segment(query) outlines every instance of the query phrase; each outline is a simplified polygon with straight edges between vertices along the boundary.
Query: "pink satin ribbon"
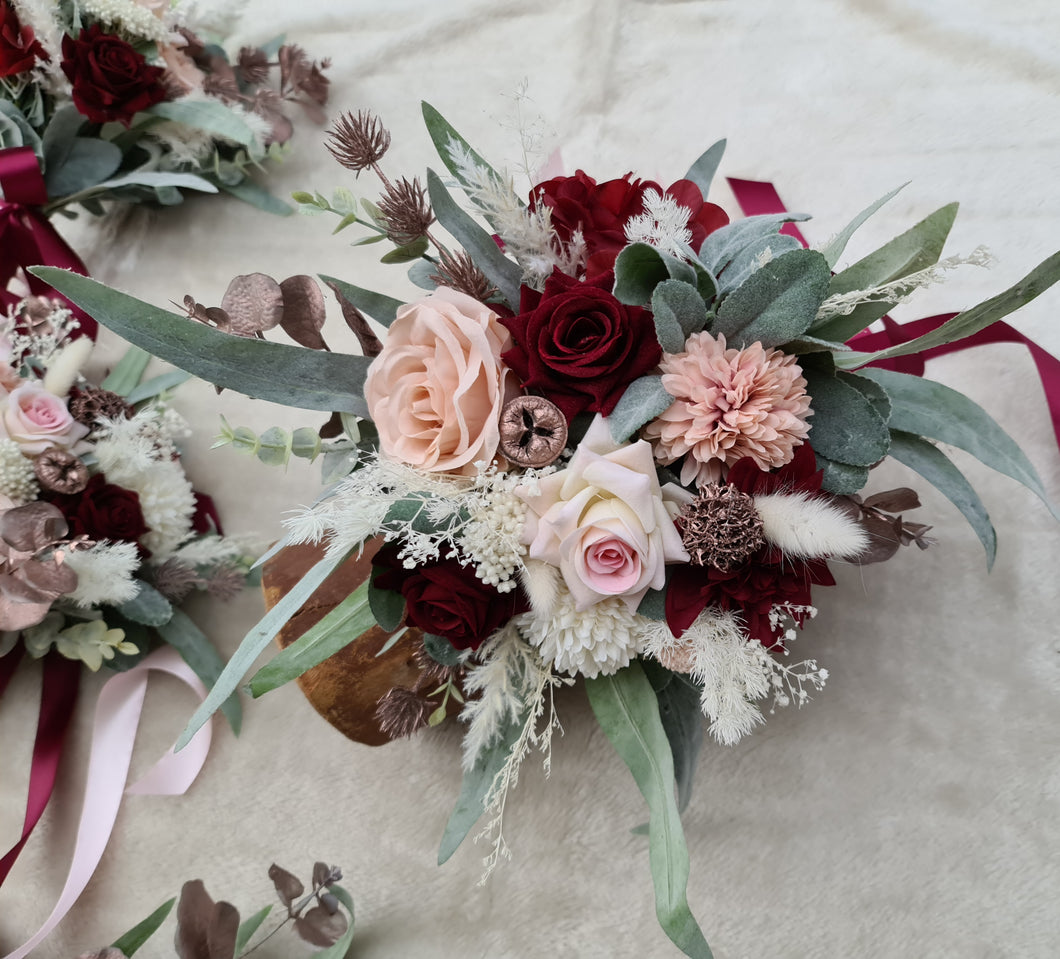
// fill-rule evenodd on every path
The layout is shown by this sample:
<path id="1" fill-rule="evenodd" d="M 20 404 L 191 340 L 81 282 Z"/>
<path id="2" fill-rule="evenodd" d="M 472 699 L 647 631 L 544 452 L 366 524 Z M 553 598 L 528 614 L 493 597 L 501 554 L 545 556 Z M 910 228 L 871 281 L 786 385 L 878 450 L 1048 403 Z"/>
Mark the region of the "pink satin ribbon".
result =
<path id="1" fill-rule="evenodd" d="M 960 341 L 928 349 L 916 355 L 899 357 L 870 364 L 919 376 L 923 375 L 925 361 L 934 357 L 992 343 L 1015 342 L 1027 346 L 1035 362 L 1046 396 L 1057 444 L 1060 449 L 1060 361 L 1032 340 L 1004 322 L 996 322 L 990 326 Z M 847 344 L 860 351 L 872 352 L 907 342 L 936 329 L 957 314 L 945 313 L 900 325 L 889 316 L 883 316 L 884 330 L 877 332 L 863 331 L 852 338 Z M 742 210 L 747 216 L 788 212 L 772 183 L 728 178 L 728 182 Z M 782 231 L 797 238 L 804 246 L 809 246 L 794 225 L 789 223 Z"/>
<path id="2" fill-rule="evenodd" d="M 127 672 L 117 674 L 103 686 L 96 707 L 85 795 L 72 861 L 64 888 L 51 914 L 39 930 L 24 944 L 2 959 L 25 959 L 60 922 L 86 887 L 99 863 L 114 827 L 123 793 L 146 795 L 180 795 L 187 790 L 204 764 L 211 743 L 211 725 L 205 724 L 182 752 L 169 751 L 139 782 L 125 789 L 129 768 L 150 670 L 157 670 L 171 674 L 193 689 L 201 701 L 206 695 L 205 687 L 173 649 L 167 647 L 153 653 Z"/>
<path id="3" fill-rule="evenodd" d="M 0 150 L 0 189 L 4 195 L 0 202 L 0 305 L 4 312 L 20 300 L 21 295 L 6 288 L 15 277 L 32 266 L 45 265 L 69 269 L 84 275 L 88 274 L 85 265 L 55 229 L 39 209 L 48 199 L 44 180 L 35 153 L 28 146 Z M 79 321 L 81 334 L 95 338 L 97 325 L 93 319 L 49 286 L 30 274 L 23 273 L 31 293 L 61 299 L 67 304 Z"/>

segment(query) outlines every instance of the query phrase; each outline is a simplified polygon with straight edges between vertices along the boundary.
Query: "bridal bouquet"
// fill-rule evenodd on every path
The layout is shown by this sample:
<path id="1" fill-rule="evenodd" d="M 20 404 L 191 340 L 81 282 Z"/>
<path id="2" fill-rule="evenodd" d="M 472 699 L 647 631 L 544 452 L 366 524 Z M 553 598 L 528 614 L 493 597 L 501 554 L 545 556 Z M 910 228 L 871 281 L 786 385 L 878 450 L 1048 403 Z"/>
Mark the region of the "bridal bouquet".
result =
<path id="1" fill-rule="evenodd" d="M 958 446 L 1045 496 L 1035 470 L 1009 437 L 972 401 L 943 385 L 889 368 L 887 362 L 974 335 L 1060 279 L 1060 253 L 1014 287 L 907 342 L 879 350 L 863 349 L 862 331 L 909 294 L 960 262 L 982 263 L 986 254 L 939 259 L 957 207 L 949 204 L 852 266 L 838 267 L 849 236 L 889 197 L 867 208 L 821 250 L 805 249 L 786 226 L 803 214 L 754 215 L 734 222 L 706 197 L 724 145 L 716 144 L 671 186 L 627 176 L 601 183 L 581 171 L 537 183 L 525 198 L 427 104 L 424 119 L 448 176 L 393 180 L 381 167 L 391 137 L 376 117 L 346 114 L 332 131 L 331 151 L 348 170 L 379 174 L 381 198 L 295 194 L 305 212 L 340 216 L 338 229 L 363 228 L 362 243 L 391 242 L 385 261 L 406 263 L 418 292 L 401 301 L 325 276 L 363 350 L 360 357 L 325 350 L 323 293 L 310 277 L 239 276 L 217 308 L 186 295 L 184 318 L 59 270 L 38 271 L 105 325 L 168 360 L 217 384 L 268 400 L 335 414 L 324 433 L 226 430 L 224 439 L 268 459 L 326 454 L 329 489 L 290 521 L 287 543 L 325 543 L 321 558 L 250 633 L 184 735 L 189 736 L 231 692 L 259 653 L 326 578 L 352 557 L 372 555 L 370 572 L 335 607 L 253 677 L 254 695 L 297 677 L 372 630 L 416 653 L 419 673 L 383 691 L 375 719 L 388 737 L 438 723 L 455 711 L 465 726 L 463 791 L 442 839 L 441 862 L 486 814 L 490 870 L 507 851 L 501 828 L 506 799 L 531 748 L 549 753 L 558 684 L 583 683 L 600 726 L 629 767 L 651 811 L 648 838 L 658 918 L 669 938 L 690 957 L 710 954 L 686 900 L 688 857 L 680 825 L 704 726 L 723 745 L 737 742 L 779 706 L 804 703 L 828 678 L 816 661 L 791 662 L 791 646 L 832 579 L 828 562 L 869 563 L 889 558 L 911 543 L 928 548 L 927 525 L 905 518 L 919 503 L 914 489 L 873 489 L 871 468 L 891 455 L 943 491 L 970 521 L 992 561 L 996 539 L 982 502 L 936 442 Z M 278 325 L 306 348 L 263 342 L 261 333 Z"/>
<path id="2" fill-rule="evenodd" d="M 90 382 L 80 373 L 94 346 L 89 337 L 74 337 L 70 311 L 44 299 L 25 300 L 0 332 L 0 658 L 15 662 L 20 649 L 37 659 L 53 652 L 97 672 L 103 665 L 125 670 L 162 643 L 172 644 L 206 683 L 214 682 L 223 662 L 209 640 L 178 607 L 196 589 L 224 599 L 243 589 L 249 565 L 240 546 L 218 534 L 212 501 L 193 490 L 180 462 L 179 443 L 189 432 L 182 418 L 166 404 L 165 394 L 187 377 L 174 371 L 140 383 L 149 355 L 133 348 L 99 386 Z M 238 703 L 233 700 L 225 708 L 233 723 L 238 725 Z"/>
<path id="3" fill-rule="evenodd" d="M 232 61 L 218 42 L 227 24 L 212 22 L 207 10 L 193 4 L 140 0 L 86 0 L 74 4 L 49 0 L 0 0 L 0 164 L 12 162 L 6 150 L 28 148 L 42 171 L 45 194 L 26 201 L 50 214 L 76 215 L 76 206 L 99 215 L 107 201 L 167 206 L 182 202 L 184 191 L 227 192 L 274 212 L 289 212 L 287 205 L 272 197 L 249 175 L 264 162 L 281 155 L 292 133 L 287 104 L 297 103 L 321 123 L 329 85 L 321 66 L 296 45 L 277 42 L 260 47 L 243 47 Z M 5 183 L 5 200 L 22 201 Z"/>

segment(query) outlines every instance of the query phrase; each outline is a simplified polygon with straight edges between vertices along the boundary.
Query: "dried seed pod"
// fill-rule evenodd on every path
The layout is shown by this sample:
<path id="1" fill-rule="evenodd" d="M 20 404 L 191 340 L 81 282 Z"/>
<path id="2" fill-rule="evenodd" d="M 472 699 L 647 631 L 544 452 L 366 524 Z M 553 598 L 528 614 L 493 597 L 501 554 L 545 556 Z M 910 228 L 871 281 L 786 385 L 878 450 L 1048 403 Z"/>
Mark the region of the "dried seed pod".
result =
<path id="1" fill-rule="evenodd" d="M 566 445 L 568 430 L 566 418 L 557 406 L 543 397 L 529 395 L 515 398 L 507 403 L 501 412 L 500 427 L 500 450 L 507 458 L 519 466 L 539 468 L 549 465 L 559 457 Z"/>
<path id="2" fill-rule="evenodd" d="M 133 417 L 133 409 L 121 396 L 111 391 L 92 386 L 83 386 L 72 391 L 68 406 L 69 411 L 74 420 L 92 429 L 96 424 L 96 420 L 100 418 L 113 419 Z"/>
<path id="3" fill-rule="evenodd" d="M 728 484 L 710 483 L 703 487 L 698 495 L 682 509 L 680 517 L 683 522 L 682 539 L 693 564 L 712 567 L 726 572 L 733 570 L 760 548 L 765 542 L 763 524 L 751 496 Z"/>
<path id="4" fill-rule="evenodd" d="M 76 494 L 84 490 L 87 485 L 89 477 L 88 468 L 80 458 L 64 449 L 52 447 L 39 454 L 34 461 L 34 471 L 42 487 L 51 491 L 62 494 Z"/>

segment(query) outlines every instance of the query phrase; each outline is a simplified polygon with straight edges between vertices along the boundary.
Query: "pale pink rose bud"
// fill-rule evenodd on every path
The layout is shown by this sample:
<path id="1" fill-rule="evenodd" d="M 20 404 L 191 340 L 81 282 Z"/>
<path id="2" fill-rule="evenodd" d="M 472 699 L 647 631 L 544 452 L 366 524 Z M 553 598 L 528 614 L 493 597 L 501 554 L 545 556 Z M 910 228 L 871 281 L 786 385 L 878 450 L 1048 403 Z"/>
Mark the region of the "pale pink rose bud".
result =
<path id="1" fill-rule="evenodd" d="M 63 399 L 54 395 L 35 382 L 25 382 L 6 397 L 0 417 L 0 436 L 5 436 L 17 442 L 25 455 L 34 456 L 54 445 L 77 453 L 81 448 L 81 442 L 90 430 L 72 418 Z"/>

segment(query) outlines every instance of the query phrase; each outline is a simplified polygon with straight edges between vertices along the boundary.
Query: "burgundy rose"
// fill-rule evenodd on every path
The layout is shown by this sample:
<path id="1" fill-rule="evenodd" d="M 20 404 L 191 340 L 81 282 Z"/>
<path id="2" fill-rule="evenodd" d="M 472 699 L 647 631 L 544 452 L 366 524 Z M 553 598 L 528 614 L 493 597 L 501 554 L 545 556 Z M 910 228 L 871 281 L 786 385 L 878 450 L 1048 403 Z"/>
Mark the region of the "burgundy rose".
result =
<path id="1" fill-rule="evenodd" d="M 651 314 L 643 308 L 622 304 L 610 293 L 614 273 L 607 272 L 581 282 L 556 270 L 546 282 L 543 294 L 524 288 L 520 314 L 499 320 L 512 334 L 514 346 L 501 355 L 505 363 L 522 380 L 525 390 L 542 394 L 558 406 L 569 420 L 583 410 L 609 415 L 629 383 L 658 365 L 662 355 Z"/>
<path id="2" fill-rule="evenodd" d="M 675 636 L 682 634 L 706 607 L 711 606 L 739 613 L 750 635 L 768 648 L 779 645 L 782 636 L 774 632 L 769 620 L 769 614 L 774 605 L 810 606 L 813 585 L 836 585 L 825 560 L 802 560 L 783 555 L 778 549 L 766 543 L 741 565 L 727 572 L 708 566 L 683 565 L 675 567 L 667 588 L 665 607 L 666 622 Z M 763 471 L 748 457 L 737 462 L 729 472 L 728 481 L 742 492 L 755 495 L 779 492 L 819 492 L 822 478 L 811 447 L 805 444 L 797 448 L 792 461 L 776 471 Z M 807 614 L 794 610 L 791 617 L 801 625 Z"/>
<path id="3" fill-rule="evenodd" d="M 691 181 L 679 180 L 665 190 L 653 181 L 631 180 L 632 174 L 600 184 L 579 169 L 573 177 L 558 177 L 537 185 L 531 191 L 530 204 L 533 209 L 540 203 L 551 209 L 551 223 L 562 242 L 569 243 L 575 231 L 582 231 L 587 254 L 586 275 L 592 276 L 611 269 L 619 252 L 626 245 L 625 226 L 628 220 L 644 212 L 644 193 L 650 189 L 671 197 L 690 211 L 687 227 L 692 233 L 691 245 L 697 251 L 707 235 L 730 222 L 726 213 L 716 204 L 705 202 L 698 187 Z"/>
<path id="4" fill-rule="evenodd" d="M 474 568 L 451 559 L 420 566 L 410 570 L 404 568 L 394 547 L 384 547 L 373 558 L 373 564 L 386 570 L 375 578 L 376 587 L 402 594 L 406 601 L 405 622 L 428 633 L 445 637 L 458 649 L 475 649 L 513 616 L 530 608 L 520 590 L 503 594 L 476 577 Z"/>
<path id="5" fill-rule="evenodd" d="M 49 60 L 47 53 L 37 40 L 31 27 L 21 25 L 13 8 L 6 0 L 0 0 L 0 77 L 12 76 L 26 71 L 32 68 L 37 60 L 45 61 Z"/>
<path id="6" fill-rule="evenodd" d="M 144 521 L 137 492 L 109 483 L 101 473 L 90 478 L 84 490 L 76 494 L 45 493 L 41 498 L 53 504 L 61 511 L 69 526 L 71 536 L 85 535 L 92 540 L 105 539 L 138 543 L 139 539 L 149 531 Z"/>
<path id="7" fill-rule="evenodd" d="M 133 115 L 167 98 L 167 93 L 162 81 L 165 69 L 148 65 L 144 57 L 125 41 L 102 31 L 97 23 L 88 28 L 82 29 L 78 40 L 66 35 L 62 41 L 63 60 L 60 66 L 71 83 L 73 100 L 79 112 L 95 123 L 119 121 L 129 127 Z"/>

